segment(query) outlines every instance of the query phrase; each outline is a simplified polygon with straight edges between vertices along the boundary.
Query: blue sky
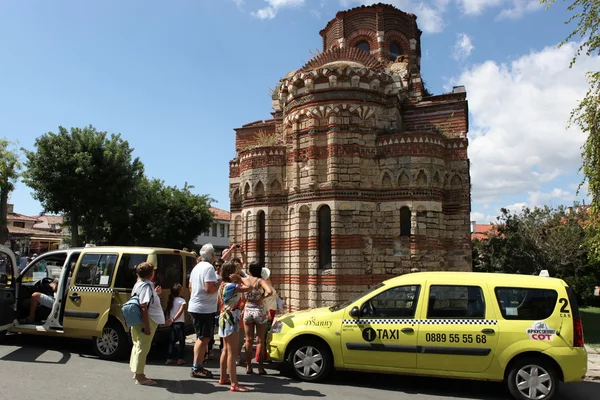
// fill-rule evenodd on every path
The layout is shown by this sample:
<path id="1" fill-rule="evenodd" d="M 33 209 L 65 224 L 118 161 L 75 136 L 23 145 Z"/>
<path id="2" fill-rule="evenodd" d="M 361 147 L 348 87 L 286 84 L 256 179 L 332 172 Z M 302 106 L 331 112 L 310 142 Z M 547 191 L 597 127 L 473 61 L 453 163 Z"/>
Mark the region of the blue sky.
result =
<path id="1" fill-rule="evenodd" d="M 91 124 L 100 130 L 122 134 L 146 166 L 146 173 L 171 185 L 193 184 L 197 193 L 210 194 L 217 202 L 212 205 L 229 210 L 228 187 L 228 163 L 234 156 L 234 128 L 255 120 L 271 118 L 269 89 L 290 70 L 300 67 L 322 46 L 319 32 L 338 11 L 366 2 L 350 0 L 252 0 L 123 1 L 105 0 L 98 2 L 66 1 L 5 0 L 0 8 L 0 135 L 32 150 L 35 138 L 62 125 L 68 128 Z M 585 92 L 585 71 L 600 68 L 598 58 L 583 59 L 573 70 L 567 67 L 575 47 L 555 48 L 573 27 L 563 25 L 568 15 L 562 1 L 547 12 L 533 0 L 442 0 L 420 1 L 397 0 L 389 2 L 404 10 L 416 13 L 422 31 L 422 75 L 429 88 L 435 93 L 447 92 L 457 83 L 466 85 L 470 110 L 470 134 L 473 188 L 473 218 L 482 223 L 498 214 L 499 207 L 571 203 L 581 177 L 577 175 L 584 136 L 576 130 L 564 131 L 570 110 Z M 20 183 L 10 199 L 16 212 L 33 215 L 42 211 L 40 204 L 31 198 L 31 190 Z"/>

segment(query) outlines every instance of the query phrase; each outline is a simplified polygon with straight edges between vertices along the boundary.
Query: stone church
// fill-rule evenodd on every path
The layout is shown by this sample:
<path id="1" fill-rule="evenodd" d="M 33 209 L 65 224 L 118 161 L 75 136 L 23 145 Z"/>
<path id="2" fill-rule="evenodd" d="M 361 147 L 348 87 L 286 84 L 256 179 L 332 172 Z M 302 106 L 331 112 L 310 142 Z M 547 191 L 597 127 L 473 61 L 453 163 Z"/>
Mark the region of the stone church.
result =
<path id="1" fill-rule="evenodd" d="M 433 96 L 425 91 L 421 74 L 421 34 L 415 16 L 388 5 L 378 4 L 354 8 L 337 14 L 321 32 L 323 50 L 305 65 L 288 73 L 272 91 L 272 119 L 253 122 L 236 129 L 236 156 L 230 163 L 231 240 L 245 246 L 250 259 L 262 262 L 271 270 L 273 282 L 291 310 L 331 305 L 348 299 L 385 279 L 413 271 L 450 270 L 471 270 L 469 159 L 467 155 L 468 111 L 465 88 L 459 85 L 449 93 Z"/>

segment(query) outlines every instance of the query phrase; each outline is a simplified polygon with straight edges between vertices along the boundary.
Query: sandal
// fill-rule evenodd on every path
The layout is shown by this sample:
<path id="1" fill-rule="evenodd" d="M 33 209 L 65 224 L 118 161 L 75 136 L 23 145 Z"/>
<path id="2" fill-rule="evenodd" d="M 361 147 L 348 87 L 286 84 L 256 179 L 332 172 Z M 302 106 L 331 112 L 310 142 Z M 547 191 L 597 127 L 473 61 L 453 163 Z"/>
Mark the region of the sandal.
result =
<path id="1" fill-rule="evenodd" d="M 181 359 L 180 358 L 177 362 L 177 365 L 184 365 L 186 363 L 185 360 Z"/>
<path id="2" fill-rule="evenodd" d="M 227 379 L 220 379 L 218 383 L 221 385 L 227 385 L 231 383 L 230 379 L 226 378 Z"/>
<path id="3" fill-rule="evenodd" d="M 254 374 L 254 370 L 253 372 L 252 368 L 246 368 L 246 374 L 249 375 Z"/>
<path id="4" fill-rule="evenodd" d="M 196 378 L 213 378 L 213 373 L 210 371 L 204 368 L 200 368 L 199 370 L 194 370 L 192 369 L 191 373 L 191 377 Z"/>
<path id="5" fill-rule="evenodd" d="M 239 385 L 231 385 L 230 387 L 230 391 L 233 392 L 249 392 L 250 390 L 244 386 L 237 384 Z"/>
<path id="6" fill-rule="evenodd" d="M 150 386 L 156 385 L 156 381 L 155 381 L 151 379 L 147 379 L 143 381 L 135 380 L 135 384 L 139 385 L 143 385 Z"/>
<path id="7" fill-rule="evenodd" d="M 266 370 L 262 369 L 263 370 L 259 370 L 258 374 L 261 375 L 266 375 L 268 374 Z"/>
<path id="8" fill-rule="evenodd" d="M 166 359 L 165 365 L 172 365 L 176 363 L 176 361 L 172 359 L 168 359 L 167 361 Z"/>

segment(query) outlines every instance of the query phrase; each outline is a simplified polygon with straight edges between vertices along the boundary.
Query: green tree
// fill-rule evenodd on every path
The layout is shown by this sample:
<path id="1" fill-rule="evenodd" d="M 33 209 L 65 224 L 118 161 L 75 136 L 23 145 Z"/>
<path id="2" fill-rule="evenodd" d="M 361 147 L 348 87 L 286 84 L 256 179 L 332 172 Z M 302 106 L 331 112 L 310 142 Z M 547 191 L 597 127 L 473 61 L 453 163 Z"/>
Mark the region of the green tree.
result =
<path id="1" fill-rule="evenodd" d="M 473 262 L 474 271 L 483 272 L 497 272 L 536 275 L 542 270 L 548 270 L 551 276 L 563 279 L 575 290 L 584 302 L 592 298 L 592 291 L 600 275 L 600 266 L 590 255 L 590 251 L 586 244 L 586 233 L 585 228 L 589 222 L 589 214 L 576 206 L 572 208 L 579 211 L 570 212 L 564 206 L 556 209 L 547 207 L 524 209 L 519 213 L 512 213 L 504 208 L 495 228 L 484 241 L 474 241 L 474 252 L 479 258 Z"/>
<path id="2" fill-rule="evenodd" d="M 583 162 L 581 167 L 584 177 L 584 181 L 588 182 L 590 194 L 592 198 L 591 209 L 591 222 L 588 227 L 588 245 L 592 254 L 596 259 L 600 260 L 600 125 L 600 71 L 589 71 L 587 74 L 589 89 L 572 113 L 568 124 L 577 126 L 588 135 L 582 151 Z M 576 27 L 559 46 L 559 47 L 573 40 L 580 39 L 580 44 L 577 51 L 570 64 L 571 68 L 581 55 L 600 55 L 600 3 L 596 0 L 569 0 L 568 11 L 572 14 L 566 22 L 567 24 L 575 22 Z M 549 7 L 557 0 L 540 0 Z"/>
<path id="3" fill-rule="evenodd" d="M 11 142 L 5 139 L 0 139 L 0 244 L 4 244 L 7 240 L 9 231 L 7 225 L 8 197 L 10 192 L 14 191 L 14 186 L 20 174 L 21 166 L 18 154 L 16 150 L 10 150 Z"/>
<path id="4" fill-rule="evenodd" d="M 111 244 L 166 247 L 171 248 L 193 247 L 193 242 L 195 238 L 210 227 L 213 218 L 210 209 L 211 199 L 206 195 L 197 195 L 191 192 L 192 187 L 186 183 L 182 189 L 172 186 L 166 186 L 161 180 L 144 178 L 139 183 L 136 189 L 135 199 L 128 208 L 127 216 L 115 222 L 107 239 Z"/>
<path id="5" fill-rule="evenodd" d="M 24 174 L 24 182 L 34 190 L 33 197 L 40 201 L 46 212 L 63 213 L 71 232 L 71 246 L 81 246 L 79 234 L 81 227 L 85 242 L 105 242 L 107 227 L 114 225 L 113 221 L 123 217 L 134 197 L 136 187 L 143 176 L 143 165 L 138 158 L 132 159 L 132 150 L 127 141 L 122 140 L 121 136 L 98 131 L 90 125 L 84 128 L 73 128 L 69 131 L 60 125 L 58 133 L 49 132 L 35 140 L 36 151 L 25 151 L 27 169 Z"/>

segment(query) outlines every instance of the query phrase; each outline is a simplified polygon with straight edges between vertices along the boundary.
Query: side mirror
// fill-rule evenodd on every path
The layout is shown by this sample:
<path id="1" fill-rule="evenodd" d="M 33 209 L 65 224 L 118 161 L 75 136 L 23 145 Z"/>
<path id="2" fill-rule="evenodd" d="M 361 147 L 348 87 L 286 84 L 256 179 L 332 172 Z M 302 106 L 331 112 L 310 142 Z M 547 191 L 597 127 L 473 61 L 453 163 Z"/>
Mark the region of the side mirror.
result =
<path id="1" fill-rule="evenodd" d="M 361 313 L 360 312 L 359 308 L 356 306 L 355 306 L 350 310 L 349 315 L 354 318 L 359 318 Z"/>
<path id="2" fill-rule="evenodd" d="M 5 274 L 1 274 L 0 277 L 0 284 L 4 285 L 8 284 L 8 276 Z"/>

